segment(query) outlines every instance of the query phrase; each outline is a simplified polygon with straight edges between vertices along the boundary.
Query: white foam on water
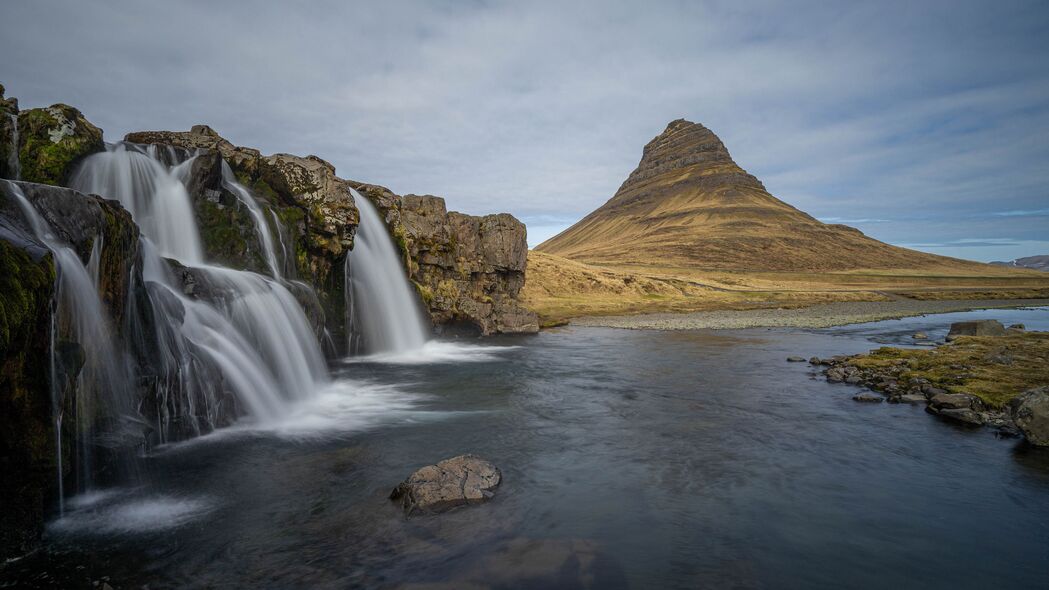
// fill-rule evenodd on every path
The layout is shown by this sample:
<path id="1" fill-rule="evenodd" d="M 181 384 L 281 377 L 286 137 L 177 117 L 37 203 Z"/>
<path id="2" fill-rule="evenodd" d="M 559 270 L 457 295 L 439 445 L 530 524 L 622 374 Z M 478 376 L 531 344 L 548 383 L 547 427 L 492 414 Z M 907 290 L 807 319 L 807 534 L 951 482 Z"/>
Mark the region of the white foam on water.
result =
<path id="1" fill-rule="evenodd" d="M 89 492 L 69 500 L 67 513 L 49 525 L 49 531 L 59 534 L 84 535 L 137 534 L 171 530 L 199 519 L 215 509 L 215 503 L 209 499 L 162 495 L 136 496 L 132 490 L 113 489 Z"/>
<path id="2" fill-rule="evenodd" d="M 345 358 L 344 362 L 348 364 L 367 363 L 402 365 L 419 365 L 449 363 L 489 362 L 501 359 L 499 354 L 518 348 L 517 346 L 500 346 L 465 344 L 453 342 L 430 340 L 419 348 L 404 351 L 388 352 Z"/>

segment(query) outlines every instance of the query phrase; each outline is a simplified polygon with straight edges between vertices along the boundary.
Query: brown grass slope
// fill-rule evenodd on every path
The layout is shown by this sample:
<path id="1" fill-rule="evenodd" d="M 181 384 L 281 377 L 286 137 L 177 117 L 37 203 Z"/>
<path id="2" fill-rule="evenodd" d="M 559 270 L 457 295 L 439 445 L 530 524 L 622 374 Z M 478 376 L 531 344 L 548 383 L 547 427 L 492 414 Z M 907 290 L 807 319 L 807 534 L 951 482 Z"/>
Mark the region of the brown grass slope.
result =
<path id="1" fill-rule="evenodd" d="M 646 145 L 640 163 L 608 202 L 559 235 L 539 245 L 536 250 L 587 263 L 602 265 L 652 265 L 747 271 L 844 271 L 858 269 L 910 269 L 968 271 L 977 274 L 995 274 L 988 265 L 918 252 L 880 242 L 844 225 L 826 224 L 770 195 L 760 181 L 737 165 L 719 138 L 706 127 L 684 120 L 671 121 L 665 131 Z"/>

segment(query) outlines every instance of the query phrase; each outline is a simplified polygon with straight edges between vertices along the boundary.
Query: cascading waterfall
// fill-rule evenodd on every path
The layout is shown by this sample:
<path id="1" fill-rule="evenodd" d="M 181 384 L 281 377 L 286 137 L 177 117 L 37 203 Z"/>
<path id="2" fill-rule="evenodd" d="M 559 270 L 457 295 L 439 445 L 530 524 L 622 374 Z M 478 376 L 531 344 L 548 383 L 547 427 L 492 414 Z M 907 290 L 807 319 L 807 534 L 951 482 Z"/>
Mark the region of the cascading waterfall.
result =
<path id="1" fill-rule="evenodd" d="M 223 161 L 221 170 L 223 187 L 235 195 L 241 203 L 245 205 L 255 222 L 256 230 L 265 260 L 274 278 L 280 278 L 281 276 L 269 227 L 262 209 L 248 189 L 238 182 L 227 162 Z"/>
<path id="2" fill-rule="evenodd" d="M 202 248 L 188 193 L 179 178 L 186 179 L 188 161 L 173 150 L 164 153 L 119 144 L 86 159 L 73 178 L 73 188 L 118 199 L 130 211 L 142 230 L 143 277 L 152 312 L 151 329 L 135 325 L 130 331 L 138 347 L 147 352 L 156 373 L 158 437 L 161 442 L 200 434 L 222 425 L 223 416 L 246 414 L 259 421 L 274 420 L 285 412 L 289 401 L 307 397 L 329 380 L 328 371 L 316 339 L 297 300 L 280 281 L 253 273 L 204 264 Z M 198 290 L 207 293 L 196 298 L 187 297 L 165 257 L 178 259 L 198 283 Z M 250 192 L 230 178 L 224 178 L 224 187 L 238 194 L 247 208 L 259 211 L 256 221 L 265 221 Z M 275 275 L 279 277 L 271 244 L 263 244 Z M 267 227 L 257 227 L 260 236 L 269 235 Z"/>
<path id="3" fill-rule="evenodd" d="M 186 264 L 198 264 L 203 262 L 202 248 L 192 207 L 185 187 L 160 161 L 127 144 L 119 143 L 108 147 L 107 151 L 90 156 L 72 176 L 70 186 L 84 193 L 98 194 L 119 201 L 130 212 L 143 234 L 150 238 L 164 256 L 174 258 Z"/>
<path id="4" fill-rule="evenodd" d="M 19 180 L 21 171 L 19 155 L 19 133 L 18 116 L 14 113 L 9 113 L 12 127 L 12 145 L 8 155 L 8 164 L 14 180 Z"/>
<path id="5" fill-rule="evenodd" d="M 64 395 L 58 374 L 57 342 L 64 337 L 81 344 L 84 360 L 75 388 L 77 485 L 80 492 L 89 489 L 93 483 L 93 448 L 97 446 L 117 447 L 126 422 L 137 422 L 132 374 L 126 355 L 115 343 L 107 314 L 98 293 L 98 274 L 101 238 L 94 241 L 89 265 L 85 265 L 73 249 L 58 237 L 25 196 L 18 185 L 5 181 L 9 194 L 15 198 L 34 235 L 53 253 L 57 277 L 56 306 L 53 317 L 50 355 L 52 410 L 56 439 L 60 508 L 63 500 L 62 432 Z"/>
<path id="6" fill-rule="evenodd" d="M 353 250 L 347 255 L 345 264 L 347 312 L 350 351 L 373 353 L 400 352 L 422 348 L 427 339 L 424 320 L 412 289 L 402 268 L 401 262 L 383 219 L 370 201 L 351 188 L 350 190 L 360 214 L 360 219 Z"/>

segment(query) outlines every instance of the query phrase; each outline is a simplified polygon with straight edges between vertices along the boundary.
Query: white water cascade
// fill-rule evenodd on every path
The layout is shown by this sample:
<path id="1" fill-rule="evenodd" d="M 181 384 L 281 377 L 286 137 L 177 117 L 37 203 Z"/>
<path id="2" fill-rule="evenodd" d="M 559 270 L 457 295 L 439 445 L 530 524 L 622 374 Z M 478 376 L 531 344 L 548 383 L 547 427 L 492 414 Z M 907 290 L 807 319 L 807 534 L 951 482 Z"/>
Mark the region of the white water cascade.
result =
<path id="1" fill-rule="evenodd" d="M 59 339 L 67 339 L 80 344 L 84 359 L 75 388 L 77 479 L 77 486 L 82 492 L 93 485 L 92 455 L 94 447 L 120 437 L 122 422 L 136 422 L 133 379 L 127 356 L 115 343 L 108 315 L 98 294 L 98 274 L 101 238 L 95 240 L 89 264 L 85 265 L 73 249 L 61 240 L 28 200 L 18 185 L 5 181 L 7 191 L 17 202 L 33 233 L 53 254 L 57 276 L 56 305 L 53 317 L 50 352 L 52 410 L 56 439 L 60 511 L 63 504 L 62 428 L 65 403 L 58 376 L 57 344 Z"/>
<path id="2" fill-rule="evenodd" d="M 11 173 L 14 180 L 19 180 L 21 171 L 19 155 L 19 133 L 18 116 L 14 113 L 9 114 L 12 127 L 12 144 L 8 154 L 8 162 Z"/>
<path id="3" fill-rule="evenodd" d="M 129 211 L 144 235 L 150 238 L 164 256 L 174 258 L 186 264 L 200 264 L 203 260 L 199 233 L 190 201 L 184 185 L 159 161 L 133 147 L 119 142 L 103 152 L 91 156 L 79 167 L 70 180 L 70 186 L 86 194 L 96 194 L 119 201 Z"/>
<path id="4" fill-rule="evenodd" d="M 185 176 L 186 162 L 177 162 L 169 169 L 155 151 L 120 145 L 86 159 L 73 179 L 73 188 L 117 199 L 129 209 L 142 231 L 143 278 L 152 309 L 152 331 L 142 328 L 132 329 L 141 346 L 151 352 L 157 373 L 158 417 L 157 430 L 161 441 L 207 432 L 221 425 L 222 414 L 246 414 L 261 422 L 277 419 L 287 411 L 288 401 L 309 397 L 330 379 L 321 350 L 299 303 L 281 282 L 258 274 L 204 264 L 198 230 L 188 193 L 179 178 Z M 198 297 L 190 298 L 164 257 L 177 259 L 197 284 Z M 259 208 L 251 194 L 232 179 L 224 178 L 228 190 L 241 189 L 245 206 Z M 271 242 L 266 255 L 275 261 Z M 258 227 L 259 235 L 268 235 L 268 228 Z M 165 154 L 169 160 L 175 157 L 174 152 Z M 279 277 L 275 263 L 270 268 Z"/>
<path id="5" fill-rule="evenodd" d="M 249 190 L 237 181 L 235 176 L 228 164 L 223 160 L 221 170 L 223 187 L 227 190 L 236 195 L 239 201 L 246 206 L 254 221 L 258 238 L 263 251 L 263 255 L 273 277 L 279 279 L 281 275 L 269 227 L 263 211 Z"/>
<path id="6" fill-rule="evenodd" d="M 354 190 L 349 189 L 361 216 L 353 248 L 346 258 L 346 286 L 349 347 L 351 352 L 382 353 L 409 351 L 422 348 L 427 340 L 425 323 L 413 290 L 406 277 L 401 262 L 382 217 L 371 202 Z"/>

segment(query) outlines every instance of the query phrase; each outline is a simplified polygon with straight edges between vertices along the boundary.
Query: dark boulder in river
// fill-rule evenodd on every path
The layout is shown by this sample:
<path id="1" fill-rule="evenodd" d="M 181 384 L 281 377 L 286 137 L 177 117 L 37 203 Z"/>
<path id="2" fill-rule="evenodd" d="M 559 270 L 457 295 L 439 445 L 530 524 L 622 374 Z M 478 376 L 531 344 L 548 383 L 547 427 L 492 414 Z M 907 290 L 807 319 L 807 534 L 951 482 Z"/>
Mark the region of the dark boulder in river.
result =
<path id="1" fill-rule="evenodd" d="M 956 322 L 952 324 L 947 338 L 948 342 L 960 336 L 1001 336 L 1006 334 L 1005 328 L 1001 323 L 996 320 L 974 320 L 976 321 Z"/>
<path id="2" fill-rule="evenodd" d="M 495 494 L 491 491 L 501 483 L 501 471 L 491 463 L 474 455 L 461 455 L 422 468 L 416 471 L 394 489 L 390 496 L 391 500 L 400 501 L 408 515 L 417 509 L 437 512 L 463 505 L 483 502 Z"/>
<path id="3" fill-rule="evenodd" d="M 1037 446 L 1049 446 L 1049 387 L 1040 387 L 1026 392 L 1010 402 L 1010 411 L 1017 426 L 1023 433 L 1028 441 Z"/>

